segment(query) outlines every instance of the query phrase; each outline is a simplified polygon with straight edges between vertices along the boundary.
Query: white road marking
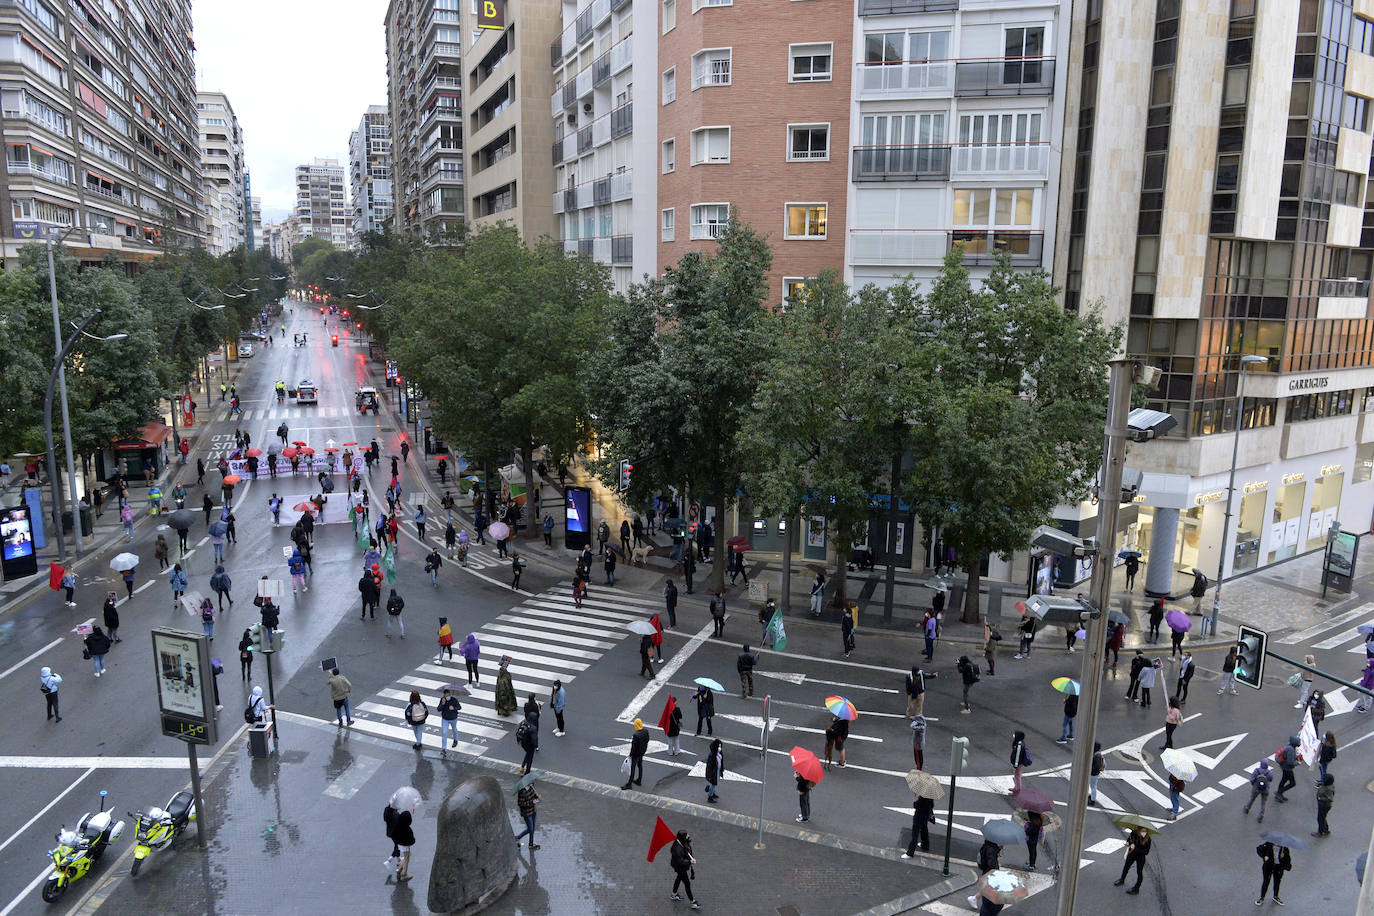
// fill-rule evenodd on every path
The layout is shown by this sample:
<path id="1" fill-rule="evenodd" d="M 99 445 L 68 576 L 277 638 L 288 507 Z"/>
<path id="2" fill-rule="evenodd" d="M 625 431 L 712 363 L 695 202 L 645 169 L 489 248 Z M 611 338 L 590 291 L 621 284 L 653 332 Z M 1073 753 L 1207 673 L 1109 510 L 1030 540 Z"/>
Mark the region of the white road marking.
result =
<path id="1" fill-rule="evenodd" d="M 1374 616 L 1374 603 L 1367 603 L 1314 626 L 1286 635 L 1277 641 L 1282 644 L 1298 644 L 1333 628 L 1361 618 Z"/>
<path id="2" fill-rule="evenodd" d="M 1206 787 L 1192 794 L 1192 798 L 1200 805 L 1205 805 L 1210 803 L 1223 796 L 1223 793 L 1212 787 Z"/>
<path id="3" fill-rule="evenodd" d="M 151 580 L 134 589 L 134 594 L 140 593 L 153 585 L 154 584 Z"/>
<path id="4" fill-rule="evenodd" d="M 60 644 L 64 639 L 60 637 L 51 642 L 0 673 L 0 680 L 18 670 L 22 667 Z M 90 622 L 93 622 L 93 617 Z"/>
<path id="5" fill-rule="evenodd" d="M 902 692 L 897 689 L 877 687 L 870 685 L 837 682 L 816 678 L 803 673 L 791 672 L 776 672 L 756 671 L 756 676 L 771 677 L 782 679 L 794 684 L 810 683 L 854 689 L 860 689 L 877 692 L 896 694 Z"/>
<path id="6" fill-rule="evenodd" d="M 185 757 L 123 757 L 77 756 L 65 757 L 43 756 L 8 756 L 0 756 L 0 768 L 61 769 L 91 768 L 148 769 L 173 769 L 186 767 Z"/>
<path id="7" fill-rule="evenodd" d="M 1249 781 L 1248 776 L 1240 774 L 1233 774 L 1220 781 L 1221 786 L 1229 790 L 1234 790 L 1244 785 L 1248 785 Z"/>
<path id="8" fill-rule="evenodd" d="M 3 910 L 0 910 L 0 916 L 8 916 L 22 902 L 25 897 L 46 880 L 51 871 L 51 866 L 45 866 L 43 870 L 23 889 L 19 893 Z"/>
<path id="9" fill-rule="evenodd" d="M 714 630 L 714 622 L 703 626 L 658 672 L 656 677 L 648 684 L 643 687 L 617 717 L 616 721 L 623 723 L 632 722 L 653 697 L 709 637 L 709 633 Z"/>
<path id="10" fill-rule="evenodd" d="M 1111 855 L 1124 848 L 1126 844 L 1123 840 L 1116 838 L 1108 838 L 1084 849 L 1085 852 L 1103 855 Z"/>
<path id="11" fill-rule="evenodd" d="M 96 771 L 96 767 L 90 767 L 85 772 L 54 798 L 0 845 L 0 853 L 52 808 L 63 798 Z"/>

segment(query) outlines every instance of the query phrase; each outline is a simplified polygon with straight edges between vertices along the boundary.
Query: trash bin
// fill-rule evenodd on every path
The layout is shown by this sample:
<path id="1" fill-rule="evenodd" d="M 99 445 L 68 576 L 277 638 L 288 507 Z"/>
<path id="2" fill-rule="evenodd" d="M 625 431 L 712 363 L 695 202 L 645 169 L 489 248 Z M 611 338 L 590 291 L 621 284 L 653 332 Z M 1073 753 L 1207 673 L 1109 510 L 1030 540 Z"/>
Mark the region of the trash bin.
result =
<path id="1" fill-rule="evenodd" d="M 93 510 L 89 507 L 81 507 L 80 511 L 81 527 L 81 532 L 83 536 L 91 536 L 93 533 Z M 73 525 L 72 514 L 71 510 L 65 510 L 62 515 L 63 532 L 68 532 L 72 531 Z"/>
<path id="2" fill-rule="evenodd" d="M 272 725 L 270 721 L 251 726 L 248 730 L 250 756 L 256 758 L 265 758 L 269 756 L 272 731 Z"/>

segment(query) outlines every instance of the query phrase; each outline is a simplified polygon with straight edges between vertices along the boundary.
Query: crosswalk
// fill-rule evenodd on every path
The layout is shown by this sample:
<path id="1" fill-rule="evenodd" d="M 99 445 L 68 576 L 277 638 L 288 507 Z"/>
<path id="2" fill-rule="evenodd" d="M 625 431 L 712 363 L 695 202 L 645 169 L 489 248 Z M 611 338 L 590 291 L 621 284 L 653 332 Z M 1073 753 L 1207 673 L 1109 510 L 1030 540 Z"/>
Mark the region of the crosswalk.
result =
<path id="1" fill-rule="evenodd" d="M 508 669 L 520 703 L 532 692 L 544 706 L 543 731 L 551 732 L 553 717 L 547 705 L 554 680 L 560 680 L 571 695 L 571 682 L 629 634 L 627 623 L 646 619 L 660 609 L 660 601 L 597 589 L 576 608 L 569 587 L 559 586 L 537 594 L 474 630 L 482 650 L 478 665 L 480 683 L 469 688 L 470 695 L 460 696 L 459 741 L 454 750 L 477 757 L 486 753 L 495 741 L 510 740 L 520 719 L 518 713 L 502 718 L 494 712 L 494 689 L 499 660 L 504 654 L 512 657 Z M 355 729 L 380 737 L 413 743 L 414 735 L 403 719 L 410 691 L 417 691 L 432 713 L 425 725 L 425 745 L 432 747 L 439 744 L 441 727 L 436 710 L 444 684 L 466 684 L 466 668 L 457 647 L 464 634 L 457 634 L 453 661 L 446 657 L 422 664 L 355 707 Z M 411 637 L 434 640 L 429 631 Z"/>
<path id="2" fill-rule="evenodd" d="M 1366 603 L 1314 626 L 1285 635 L 1277 641 L 1282 644 L 1290 645 L 1307 644 L 1309 640 L 1334 632 L 1330 635 L 1310 643 L 1312 648 L 1325 651 L 1335 650 L 1345 646 L 1348 654 L 1364 654 L 1366 637 L 1358 631 L 1359 626 L 1374 623 L 1374 603 Z"/>
<path id="3" fill-rule="evenodd" d="M 296 406 L 288 404 L 265 407 L 244 407 L 240 416 L 234 419 L 246 422 L 251 420 L 270 421 L 301 419 L 310 419 L 341 418 L 358 415 L 352 409 L 345 407 L 332 407 L 312 405 Z"/>

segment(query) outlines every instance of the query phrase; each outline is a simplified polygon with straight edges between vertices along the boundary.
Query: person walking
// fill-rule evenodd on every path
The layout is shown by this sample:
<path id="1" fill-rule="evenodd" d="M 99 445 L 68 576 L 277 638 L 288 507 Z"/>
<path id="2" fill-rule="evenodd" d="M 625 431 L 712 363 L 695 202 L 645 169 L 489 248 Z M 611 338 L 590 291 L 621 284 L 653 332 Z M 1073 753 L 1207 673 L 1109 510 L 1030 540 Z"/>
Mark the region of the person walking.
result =
<path id="1" fill-rule="evenodd" d="M 695 572 L 697 560 L 694 557 L 692 551 L 688 550 L 683 554 L 681 562 L 685 587 L 687 594 L 693 594 L 693 579 Z"/>
<path id="2" fill-rule="evenodd" d="M 1143 870 L 1151 848 L 1152 842 L 1148 831 L 1141 827 L 1137 827 L 1131 831 L 1127 841 L 1125 861 L 1120 877 L 1114 882 L 1114 886 L 1123 886 L 1132 864 L 1136 869 L 1136 881 L 1133 887 L 1128 890 L 1128 894 L 1138 894 L 1143 880 Z"/>
<path id="3" fill-rule="evenodd" d="M 402 614 L 405 604 L 404 599 L 397 593 L 396 589 L 392 588 L 386 604 L 387 617 L 386 622 L 386 638 L 391 638 L 391 626 L 394 619 L 401 640 L 405 638 Z"/>
<path id="4" fill-rule="evenodd" d="M 1313 689 L 1313 674 L 1310 670 L 1304 669 L 1300 671 L 1301 683 L 1301 692 L 1299 700 L 1293 707 L 1295 709 L 1303 709 L 1306 705 L 1309 697 Z M 1314 655 L 1309 654 L 1304 657 L 1305 664 L 1310 667 L 1315 667 L 1316 663 Z"/>
<path id="5" fill-rule="evenodd" d="M 1255 902 L 1256 906 L 1262 905 L 1272 880 L 1274 902 L 1280 906 L 1285 905 L 1280 897 L 1280 889 L 1284 873 L 1292 869 L 1291 853 L 1288 847 L 1277 846 L 1271 842 L 1264 842 L 1256 847 L 1256 854 L 1261 858 L 1262 878 L 1261 893 Z"/>
<path id="6" fill-rule="evenodd" d="M 676 628 L 676 610 L 678 599 L 678 591 L 672 579 L 671 578 L 666 581 L 663 592 L 669 628 Z"/>
<path id="7" fill-rule="evenodd" d="M 1117 677 L 1120 650 L 1123 648 L 1125 624 L 1121 622 L 1112 626 L 1109 622 L 1110 630 L 1103 659 L 1104 673 L 1109 669 L 1113 678 Z M 1106 657 L 1107 652 L 1111 652 L 1111 660 L 1109 666 Z"/>
<path id="8" fill-rule="evenodd" d="M 969 700 L 969 689 L 980 680 L 979 672 L 967 655 L 961 656 L 957 663 L 957 670 L 961 676 L 962 692 L 962 700 L 961 713 L 966 714 L 971 713 L 971 706 Z"/>
<path id="9" fill-rule="evenodd" d="M 222 565 L 217 565 L 210 579 L 210 588 L 216 593 L 218 601 L 218 609 L 222 612 L 224 608 L 224 602 L 227 598 L 231 608 L 234 604 L 231 594 L 232 581 Z"/>
<path id="10" fill-rule="evenodd" d="M 1065 696 L 1063 707 L 1063 720 L 1061 728 L 1061 738 L 1055 743 L 1064 744 L 1074 740 L 1074 729 L 1076 716 L 1078 712 L 1078 694 L 1071 693 Z"/>
<path id="11" fill-rule="evenodd" d="M 123 641 L 118 635 L 120 620 L 117 608 L 116 592 L 108 592 L 102 610 L 103 621 L 107 632 L 113 644 Z"/>
<path id="12" fill-rule="evenodd" d="M 1334 803 L 1335 793 L 1334 784 L 1335 780 L 1334 775 L 1327 773 L 1321 778 L 1321 783 L 1316 792 L 1316 810 L 1317 830 L 1312 832 L 1313 837 L 1327 837 L 1331 833 L 1328 822 L 1328 815 Z"/>
<path id="13" fill-rule="evenodd" d="M 1186 635 L 1185 631 L 1173 629 L 1171 629 L 1171 659 L 1181 655 L 1183 642 Z"/>
<path id="14" fill-rule="evenodd" d="M 1094 742 L 1094 746 L 1090 769 L 1090 792 L 1088 804 L 1097 805 L 1097 790 L 1099 778 L 1105 767 L 1105 760 L 1100 742 Z"/>
<path id="15" fill-rule="evenodd" d="M 1337 756 L 1337 743 L 1333 732 L 1327 731 L 1319 748 L 1318 759 L 1319 775 L 1313 786 L 1320 788 L 1326 775 L 1330 764 Z"/>
<path id="16" fill-rule="evenodd" d="M 172 605 L 175 609 L 178 601 L 186 591 L 188 586 L 187 577 L 179 564 L 176 564 L 169 575 L 168 580 L 172 593 Z"/>
<path id="17" fill-rule="evenodd" d="M 628 757 L 630 765 L 627 781 L 621 788 L 627 791 L 633 785 L 642 785 L 643 775 L 643 758 L 648 749 L 649 735 L 640 718 L 635 718 L 634 723 L 634 732 L 630 743 Z"/>
<path id="18" fill-rule="evenodd" d="M 855 639 L 854 634 L 857 627 L 857 606 L 851 603 L 845 606 L 841 613 L 840 621 L 842 634 L 843 650 L 844 657 L 849 657 L 855 647 Z"/>
<path id="19" fill-rule="evenodd" d="M 910 726 L 912 733 L 912 740 L 915 769 L 919 770 L 923 769 L 924 748 L 927 724 L 926 718 L 922 715 L 916 715 L 911 719 Z"/>
<path id="20" fill-rule="evenodd" d="M 531 771 L 534 755 L 538 747 L 538 718 L 536 705 L 534 713 L 527 713 L 516 729 L 516 741 L 523 752 L 522 769 L 522 774 L 527 774 Z"/>
<path id="21" fill-rule="evenodd" d="M 926 612 L 923 624 L 924 648 L 924 654 L 927 661 L 933 661 L 933 657 L 935 642 L 938 636 L 939 619 L 932 609 Z"/>
<path id="22" fill-rule="evenodd" d="M 393 841 L 392 857 L 397 860 L 396 882 L 401 883 L 411 880 L 413 876 L 408 872 L 408 867 L 415 842 L 412 811 L 396 809 L 389 803 L 384 810 L 384 819 L 387 829 L 386 836 Z"/>
<path id="23" fill-rule="evenodd" d="M 1140 683 L 1141 672 L 1147 666 L 1148 662 L 1141 649 L 1136 649 L 1135 654 L 1131 659 L 1129 671 L 1130 678 L 1125 698 L 1133 701 L 1137 700 Z"/>
<path id="24" fill-rule="evenodd" d="M 623 556 L 629 557 L 631 550 L 631 530 L 629 521 L 623 518 L 619 527 L 619 540 Z"/>
<path id="25" fill-rule="evenodd" d="M 1194 578 L 1190 590 L 1190 594 L 1193 600 L 1192 611 L 1193 615 L 1203 615 L 1203 600 L 1208 586 L 1208 582 L 1205 576 L 1200 571 L 1194 570 Z"/>
<path id="26" fill-rule="evenodd" d="M 605 573 L 605 584 L 609 586 L 615 583 L 616 554 L 614 549 L 609 549 L 605 551 L 603 565 Z"/>
<path id="27" fill-rule="evenodd" d="M 218 534 L 211 532 L 211 540 L 213 551 L 213 562 L 218 563 L 222 563 L 224 559 L 224 548 L 225 538 L 223 534 Z M 183 542 L 181 554 L 185 556 L 185 546 Z M 179 533 L 184 539 L 186 531 L 179 531 Z"/>
<path id="28" fill-rule="evenodd" d="M 1038 848 L 1043 833 L 1044 823 L 1044 816 L 1038 811 L 1027 811 L 1024 831 L 1028 855 L 1028 859 L 1026 867 L 1027 871 L 1034 871 L 1036 867 Z"/>
<path id="29" fill-rule="evenodd" d="M 416 526 L 418 539 L 423 543 L 425 538 L 426 525 L 428 518 L 423 505 L 418 507 L 413 516 L 413 521 Z"/>
<path id="30" fill-rule="evenodd" d="M 460 702 L 448 685 L 442 688 L 442 695 L 437 707 L 441 718 L 441 757 L 446 757 L 448 748 L 457 746 L 457 716 L 462 707 Z"/>
<path id="31" fill-rule="evenodd" d="M 1221 695 L 1229 688 L 1231 694 L 1236 696 L 1237 692 L 1235 685 L 1235 669 L 1237 661 L 1237 647 L 1232 645 L 1223 661 L 1221 685 L 1216 694 Z"/>
<path id="32" fill-rule="evenodd" d="M 124 570 L 120 574 L 126 588 L 127 597 L 130 601 L 133 596 L 137 567 L 131 567 L 130 569 Z M 173 605 L 175 608 L 175 596 L 174 594 Z"/>
<path id="33" fill-rule="evenodd" d="M 412 690 L 409 695 L 408 703 L 404 711 L 404 721 L 411 727 L 415 740 L 413 749 L 421 749 L 423 744 L 424 724 L 428 715 L 428 709 L 422 700 L 418 691 Z"/>
<path id="34" fill-rule="evenodd" d="M 377 579 L 371 571 L 364 571 L 358 582 L 357 586 L 361 599 L 361 609 L 360 620 L 367 620 L 370 614 L 375 621 L 375 612 L 380 602 L 380 590 Z"/>
<path id="35" fill-rule="evenodd" d="M 675 876 L 670 899 L 677 901 L 682 899 L 679 888 L 684 891 L 692 909 L 701 909 L 700 904 L 693 895 L 690 881 L 695 878 L 694 865 L 696 861 L 693 854 L 690 835 L 684 830 L 678 832 L 670 850 L 670 860 Z"/>
<path id="36" fill-rule="evenodd" d="M 120 520 L 128 542 L 133 540 L 134 515 L 131 506 L 126 503 L 120 510 Z"/>
<path id="37" fill-rule="evenodd" d="M 253 642 L 250 629 L 245 628 L 238 649 L 240 654 L 241 672 L 241 679 L 245 684 L 251 677 L 251 672 L 253 661 Z"/>
<path id="38" fill-rule="evenodd" d="M 169 546 L 163 534 L 159 533 L 154 544 L 154 553 L 159 565 L 159 570 L 168 568 L 169 562 Z"/>
<path id="39" fill-rule="evenodd" d="M 465 663 L 468 685 L 480 684 L 480 676 L 478 670 L 478 662 L 480 655 L 480 645 L 474 633 L 468 633 L 462 645 L 460 651 Z"/>
<path id="40" fill-rule="evenodd" d="M 1152 603 L 1148 615 L 1149 626 L 1147 638 L 1152 643 L 1157 642 L 1159 637 L 1159 631 L 1165 615 L 1164 602 L 1164 597 L 1158 597 Z"/>
<path id="41" fill-rule="evenodd" d="M 740 677 L 741 691 L 740 698 L 752 697 L 754 690 L 754 669 L 758 661 L 758 655 L 750 651 L 750 647 L 747 643 L 743 645 L 741 653 L 737 657 L 737 671 Z"/>
<path id="42" fill-rule="evenodd" d="M 651 680 L 655 677 L 652 665 L 653 642 L 651 634 L 642 634 L 639 646 L 639 653 L 641 660 L 641 666 L 638 674 L 641 676 L 647 675 Z"/>
<path id="43" fill-rule="evenodd" d="M 288 567 L 292 583 L 293 596 L 297 594 L 298 588 L 307 591 L 305 568 L 305 562 L 301 551 L 298 547 L 293 550 L 291 555 L 288 559 Z"/>
<path id="44" fill-rule="evenodd" d="M 825 577 L 824 573 L 818 570 L 815 574 L 810 592 L 810 610 L 813 617 L 820 617 L 822 605 L 824 599 Z"/>
<path id="45" fill-rule="evenodd" d="M 526 561 L 517 553 L 510 554 L 512 574 L 512 590 L 520 591 L 520 580 L 523 569 L 526 565 Z M 612 562 L 611 566 L 612 570 L 614 565 Z"/>
<path id="46" fill-rule="evenodd" d="M 494 708 L 498 715 L 505 717 L 515 711 L 518 705 L 511 676 L 507 668 L 512 658 L 508 655 L 503 655 L 499 661 L 494 700 Z"/>
<path id="47" fill-rule="evenodd" d="M 797 823 L 804 823 L 810 821 L 810 793 L 814 784 L 798 773 L 795 778 L 799 795 L 799 813 L 796 818 Z"/>
<path id="48" fill-rule="evenodd" d="M 1013 657 L 1017 659 L 1023 659 L 1030 655 L 1036 631 L 1035 618 L 1030 614 L 1023 616 L 1019 629 L 1020 633 L 1020 644 L 1018 653 Z"/>
<path id="49" fill-rule="evenodd" d="M 1181 804 L 1181 796 L 1187 785 L 1182 779 L 1170 773 L 1168 782 L 1170 795 L 1171 811 L 1168 820 L 1172 821 L 1177 819 Z"/>
<path id="50" fill-rule="evenodd" d="M 1139 682 L 1141 699 L 1139 704 L 1143 708 L 1149 708 L 1152 704 L 1150 692 L 1156 681 L 1158 672 L 1162 664 L 1158 658 L 1152 661 L 1147 661 L 1140 671 Z"/>
<path id="51" fill-rule="evenodd" d="M 713 622 L 712 638 L 724 638 L 724 633 L 726 614 L 726 601 L 723 594 L 717 594 L 712 597 L 710 604 L 710 611 Z"/>
<path id="52" fill-rule="evenodd" d="M 1196 668 L 1191 651 L 1185 651 L 1181 660 L 1176 684 L 1175 697 L 1180 705 L 1185 704 L 1187 700 L 1191 680 L 1194 675 Z"/>
<path id="53" fill-rule="evenodd" d="M 721 739 L 713 739 L 707 753 L 705 763 L 705 791 L 708 797 L 708 803 L 718 803 L 717 787 L 725 772 L 725 765 L 723 755 L 723 745 Z"/>
<path id="54" fill-rule="evenodd" d="M 682 710 L 676 703 L 674 699 L 670 696 L 672 707 L 668 713 L 664 733 L 668 740 L 668 752 L 670 756 L 678 756 L 680 752 L 680 739 L 683 716 Z"/>
<path id="55" fill-rule="evenodd" d="M 526 828 L 514 836 L 518 847 L 520 839 L 529 836 L 529 849 L 533 851 L 542 848 L 535 841 L 534 831 L 536 826 L 537 812 L 536 805 L 540 797 L 535 790 L 531 780 L 519 789 L 516 796 L 518 810 Z"/>
<path id="56" fill-rule="evenodd" d="M 40 670 L 40 690 L 45 700 L 47 719 L 58 723 L 62 721 L 59 709 L 59 690 L 63 679 L 48 666 L 43 666 Z"/>
<path id="57" fill-rule="evenodd" d="M 846 757 L 844 745 L 849 735 L 849 721 L 839 716 L 835 716 L 825 732 L 827 740 L 825 761 L 828 766 L 832 761 L 832 752 L 838 752 L 839 757 L 838 766 L 843 769 L 846 765 Z"/>
<path id="58" fill-rule="evenodd" d="M 1287 801 L 1285 794 L 1288 788 L 1296 787 L 1295 769 L 1299 761 L 1298 752 L 1301 742 L 1299 736 L 1291 736 L 1285 746 L 1281 748 L 1276 758 L 1281 771 L 1281 777 L 1274 796 L 1276 803 L 1283 803 Z"/>
<path id="59" fill-rule="evenodd" d="M 1305 714 L 1310 713 L 1315 731 L 1320 732 L 1320 726 L 1330 708 L 1325 700 L 1323 690 L 1314 690 L 1308 700 Z"/>
<path id="60" fill-rule="evenodd" d="M 1247 814 L 1258 797 L 1260 804 L 1258 823 L 1263 822 L 1266 805 L 1269 795 L 1269 789 L 1273 776 L 1268 759 L 1266 758 L 1260 760 L 1256 768 L 1251 771 L 1249 780 L 1251 788 L 1250 798 L 1242 810 Z"/>
<path id="61" fill-rule="evenodd" d="M 925 672 L 923 668 L 912 666 L 910 674 L 905 677 L 905 689 L 907 696 L 907 717 L 923 716 L 923 706 L 927 688 L 925 682 L 926 678 L 938 678 L 938 672 Z"/>
<path id="62" fill-rule="evenodd" d="M 566 691 L 561 680 L 555 680 L 551 689 L 550 706 L 555 716 L 556 727 L 553 733 L 555 737 L 563 737 L 566 733 L 564 714 L 566 703 Z"/>
<path id="63" fill-rule="evenodd" d="M 1139 570 L 1140 563 L 1138 557 L 1133 554 L 1128 556 L 1125 562 L 1125 570 L 1127 590 L 1129 592 L 1133 591 L 1134 582 Z"/>
<path id="64" fill-rule="evenodd" d="M 1367 690 L 1374 689 L 1374 657 L 1369 657 L 1360 678 L 1359 685 Z M 1362 693 L 1355 707 L 1355 712 L 1363 714 L 1368 713 L 1372 702 L 1370 696 Z M 1371 645 L 1367 641 L 1366 646 Z"/>
<path id="65" fill-rule="evenodd" d="M 446 525 L 444 533 L 445 546 L 450 559 L 454 559 L 455 555 L 455 548 L 458 538 L 458 531 L 450 520 Z"/>
<path id="66" fill-rule="evenodd" d="M 209 597 L 203 597 L 199 609 L 199 614 L 202 624 L 203 635 L 207 636 L 209 641 L 213 642 L 215 614 L 215 606 Z"/>
<path id="67" fill-rule="evenodd" d="M 336 715 L 338 727 L 355 724 L 351 714 L 350 698 L 352 686 L 349 680 L 341 674 L 337 667 L 333 667 L 327 681 Z"/>
<path id="68" fill-rule="evenodd" d="M 105 670 L 105 657 L 111 646 L 111 641 L 99 625 L 92 626 L 92 632 L 84 638 L 85 654 L 92 660 L 95 677 L 100 678 Z"/>
<path id="69" fill-rule="evenodd" d="M 435 664 L 441 664 L 446 651 L 449 661 L 453 661 L 453 644 L 455 639 L 447 617 L 439 617 L 439 625 L 437 635 L 437 640 L 439 648 Z"/>
<path id="70" fill-rule="evenodd" d="M 913 805 L 913 815 L 910 841 L 901 858 L 911 859 L 917 849 L 926 852 L 930 852 L 929 824 L 934 820 L 934 800 L 923 796 L 916 796 Z"/>
<path id="71" fill-rule="evenodd" d="M 1001 640 L 1001 634 L 989 623 L 984 620 L 984 632 L 983 653 L 988 670 L 989 676 L 995 676 L 995 665 L 998 644 Z"/>
<path id="72" fill-rule="evenodd" d="M 1165 742 L 1159 747 L 1160 752 L 1174 747 L 1173 740 L 1174 733 L 1182 719 L 1182 712 L 1180 702 L 1176 696 L 1170 700 L 1165 722 Z"/>
<path id="73" fill-rule="evenodd" d="M 705 724 L 708 736 L 713 734 L 714 697 L 711 689 L 703 685 L 698 686 L 692 697 L 697 709 L 697 722 L 694 736 L 701 736 L 703 724 Z"/>
<path id="74" fill-rule="evenodd" d="M 438 549 L 434 548 L 425 559 L 425 572 L 428 573 L 431 579 L 432 586 L 437 588 L 437 582 L 438 572 L 442 565 L 442 558 Z"/>
<path id="75" fill-rule="evenodd" d="M 1024 731 L 1016 730 L 1013 734 L 1010 758 L 1010 763 L 1013 769 L 1013 776 L 1014 782 L 1011 794 L 1019 793 L 1021 789 L 1021 771 L 1023 767 L 1032 763 L 1031 756 L 1026 748 Z"/>

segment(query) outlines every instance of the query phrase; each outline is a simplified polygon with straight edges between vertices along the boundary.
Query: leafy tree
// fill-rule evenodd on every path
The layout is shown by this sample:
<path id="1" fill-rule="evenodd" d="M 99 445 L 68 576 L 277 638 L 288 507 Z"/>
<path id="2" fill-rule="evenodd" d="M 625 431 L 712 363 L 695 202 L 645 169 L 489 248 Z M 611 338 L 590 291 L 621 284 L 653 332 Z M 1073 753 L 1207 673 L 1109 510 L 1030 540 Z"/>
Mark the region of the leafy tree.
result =
<path id="1" fill-rule="evenodd" d="M 587 357 L 584 375 L 602 459 L 593 466 L 607 485 L 616 485 L 619 460 L 630 460 L 634 467 L 628 499 L 639 501 L 672 488 L 715 507 L 719 520 L 735 501 L 749 464 L 735 437 L 753 401 L 760 370 L 769 354 L 765 319 L 771 251 L 764 237 L 731 219 L 713 253 L 690 252 L 658 279 L 649 279 L 610 301 L 603 318 L 603 338 Z M 713 564 L 712 589 L 723 590 L 724 563 Z M 724 556 L 725 526 L 716 525 L 717 554 Z"/>
<path id="2" fill-rule="evenodd" d="M 335 250 L 333 243 L 326 239 L 317 236 L 313 236 L 305 239 L 293 246 L 291 254 L 292 262 L 295 267 L 300 268 L 309 256 L 318 251 L 324 251 Z"/>
<path id="3" fill-rule="evenodd" d="M 41 275 L 28 265 L 21 265 L 18 269 L 0 272 L 0 365 L 3 365 L 7 396 L 0 400 L 0 454 L 11 455 L 21 452 L 39 453 L 43 451 L 42 407 L 53 359 L 51 314 L 46 302 L 46 265 Z"/>
<path id="4" fill-rule="evenodd" d="M 1057 292 L 1043 271 L 1014 271 L 1004 256 L 980 289 L 973 289 L 959 249 L 950 254 L 924 303 L 930 332 L 926 345 L 936 371 L 929 373 L 928 389 L 916 405 L 911 468 L 906 489 L 928 531 L 940 526 L 946 544 L 954 545 L 969 575 L 963 620 L 974 624 L 979 620 L 979 563 L 989 553 L 1007 554 L 1026 545 L 1034 526 L 1043 523 L 1055 505 L 1074 496 L 1099 463 L 1107 398 L 1106 362 L 1120 346 L 1120 329 L 1104 327 L 1098 309 L 1077 316 L 1056 304 Z"/>
<path id="5" fill-rule="evenodd" d="M 418 381 L 431 400 L 436 430 L 471 456 L 482 458 L 490 472 L 499 456 L 520 454 L 528 493 L 534 493 L 534 451 L 546 445 L 555 459 L 575 453 L 588 439 L 588 414 L 577 374 L 609 295 L 607 269 L 586 259 L 566 257 L 560 244 L 544 239 L 528 248 L 513 228 L 500 226 L 471 233 L 461 253 L 429 252 L 409 281 L 399 284 L 388 311 L 394 350 L 404 376 Z M 526 501 L 527 536 L 537 536 L 532 499 Z"/>

